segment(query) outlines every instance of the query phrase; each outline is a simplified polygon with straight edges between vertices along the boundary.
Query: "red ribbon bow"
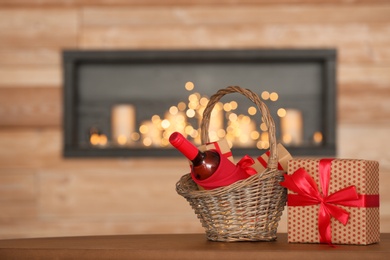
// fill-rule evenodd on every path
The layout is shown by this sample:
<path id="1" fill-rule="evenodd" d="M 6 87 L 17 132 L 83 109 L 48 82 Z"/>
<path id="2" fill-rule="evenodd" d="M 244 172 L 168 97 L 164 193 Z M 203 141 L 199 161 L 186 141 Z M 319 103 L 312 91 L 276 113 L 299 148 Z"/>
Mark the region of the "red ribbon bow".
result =
<path id="1" fill-rule="evenodd" d="M 246 155 L 236 164 L 240 167 L 245 170 L 246 173 L 251 176 L 252 175 L 256 174 L 257 172 L 254 168 L 250 167 L 254 164 L 254 161 L 250 156 Z"/>
<path id="2" fill-rule="evenodd" d="M 320 243 L 326 243 L 331 244 L 331 229 L 330 225 L 332 216 L 345 225 L 347 224 L 349 217 L 349 212 L 335 205 L 358 207 L 379 207 L 379 195 L 359 195 L 356 190 L 356 187 L 352 185 L 335 192 L 335 193 L 328 195 L 328 193 L 330 178 L 331 163 L 334 159 L 322 159 L 319 163 L 319 169 L 320 183 L 322 194 L 318 189 L 318 187 L 315 182 L 305 169 L 300 168 L 291 175 L 285 174 L 285 180 L 279 184 L 297 193 L 298 194 L 288 194 L 288 206 L 301 206 L 320 205 L 318 217 L 318 224 L 320 240 Z"/>

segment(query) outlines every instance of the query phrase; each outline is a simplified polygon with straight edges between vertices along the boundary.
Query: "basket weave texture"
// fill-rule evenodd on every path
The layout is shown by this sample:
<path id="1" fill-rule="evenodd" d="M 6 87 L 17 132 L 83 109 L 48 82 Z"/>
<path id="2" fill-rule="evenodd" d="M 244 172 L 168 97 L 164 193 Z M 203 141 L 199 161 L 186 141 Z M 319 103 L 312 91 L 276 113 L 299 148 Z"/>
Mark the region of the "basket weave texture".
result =
<path id="1" fill-rule="evenodd" d="M 192 179 L 190 174 L 183 175 L 176 185 L 176 191 L 187 200 L 195 212 L 206 232 L 207 239 L 213 241 L 233 242 L 238 241 L 271 241 L 276 239 L 277 228 L 286 202 L 286 189 L 279 184 L 283 179 L 283 173 L 277 169 L 278 159 L 276 145 L 275 128 L 274 121 L 269 112 L 268 108 L 255 93 L 250 90 L 235 86 L 231 86 L 220 90 L 212 96 L 204 112 L 201 124 L 201 139 L 203 144 L 209 142 L 208 131 L 210 115 L 214 106 L 224 95 L 232 93 L 241 93 L 253 102 L 259 109 L 262 115 L 263 122 L 267 125 L 269 134 L 270 154 L 268 161 L 268 167 L 262 172 L 254 175 L 248 178 L 234 183 L 228 186 L 218 188 L 211 190 L 199 190 L 196 184 Z"/>

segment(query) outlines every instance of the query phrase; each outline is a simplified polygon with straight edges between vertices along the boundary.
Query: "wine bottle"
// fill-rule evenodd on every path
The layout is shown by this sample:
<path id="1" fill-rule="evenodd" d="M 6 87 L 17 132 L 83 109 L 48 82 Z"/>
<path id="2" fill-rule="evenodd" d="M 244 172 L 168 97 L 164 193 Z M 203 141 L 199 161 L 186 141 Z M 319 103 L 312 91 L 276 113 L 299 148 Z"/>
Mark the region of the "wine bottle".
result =
<path id="1" fill-rule="evenodd" d="M 169 140 L 173 147 L 174 147 L 179 151 L 192 162 L 192 170 L 196 179 L 200 180 L 204 180 L 211 176 L 218 168 L 220 163 L 220 156 L 218 152 L 211 150 L 207 150 L 203 152 L 201 151 L 181 134 L 177 132 L 175 132 L 170 136 Z"/>

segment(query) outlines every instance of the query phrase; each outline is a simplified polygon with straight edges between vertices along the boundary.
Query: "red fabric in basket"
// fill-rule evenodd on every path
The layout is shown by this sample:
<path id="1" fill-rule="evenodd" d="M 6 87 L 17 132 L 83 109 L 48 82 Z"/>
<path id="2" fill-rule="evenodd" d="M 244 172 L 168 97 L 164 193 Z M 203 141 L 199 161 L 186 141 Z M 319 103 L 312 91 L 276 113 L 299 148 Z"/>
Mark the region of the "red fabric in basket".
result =
<path id="1" fill-rule="evenodd" d="M 239 161 L 236 165 L 232 162 L 226 157 L 221 155 L 220 151 L 212 150 L 220 154 L 220 162 L 219 166 L 212 176 L 206 179 L 200 180 L 196 179 L 191 167 L 191 176 L 195 183 L 207 190 L 214 189 L 220 187 L 227 186 L 237 181 L 248 178 L 250 176 L 256 173 L 256 172 L 253 168 L 249 167 L 254 164 L 254 160 L 250 157 L 246 156 Z"/>

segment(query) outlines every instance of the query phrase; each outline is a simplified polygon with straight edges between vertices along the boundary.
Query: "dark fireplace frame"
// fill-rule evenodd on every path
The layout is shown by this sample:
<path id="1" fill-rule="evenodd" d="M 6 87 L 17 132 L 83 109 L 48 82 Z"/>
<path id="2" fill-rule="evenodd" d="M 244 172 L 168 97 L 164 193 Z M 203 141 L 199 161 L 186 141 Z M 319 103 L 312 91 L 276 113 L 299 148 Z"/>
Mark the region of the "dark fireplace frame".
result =
<path id="1" fill-rule="evenodd" d="M 86 64 L 131 63 L 153 64 L 157 62 L 161 64 L 168 64 L 180 62 L 215 62 L 226 64 L 238 62 L 260 64 L 287 63 L 313 62 L 321 66 L 321 88 L 322 95 L 320 107 L 321 111 L 321 129 L 323 136 L 323 141 L 321 145 L 313 145 L 298 147 L 287 147 L 293 156 L 335 156 L 336 152 L 336 75 L 337 51 L 333 49 L 262 49 L 248 50 L 243 50 L 123 50 L 110 51 L 106 50 L 64 50 L 63 57 L 63 153 L 64 157 L 150 157 L 179 156 L 177 150 L 164 148 L 152 148 L 148 149 L 113 147 L 101 148 L 80 146 L 78 135 L 79 100 L 80 78 L 79 67 Z M 257 148 L 233 148 L 233 154 L 260 154 Z"/>

